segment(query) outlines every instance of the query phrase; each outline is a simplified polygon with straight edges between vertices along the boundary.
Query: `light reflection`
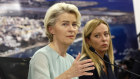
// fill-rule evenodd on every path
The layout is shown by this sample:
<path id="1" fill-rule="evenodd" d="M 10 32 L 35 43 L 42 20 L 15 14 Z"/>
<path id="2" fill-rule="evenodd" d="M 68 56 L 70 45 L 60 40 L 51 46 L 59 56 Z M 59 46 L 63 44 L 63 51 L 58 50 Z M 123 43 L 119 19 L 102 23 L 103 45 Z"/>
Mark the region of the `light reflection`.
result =
<path id="1" fill-rule="evenodd" d="M 4 3 L 0 4 L 0 8 L 1 12 L 0 10 L 0 15 L 5 15 L 9 13 L 20 12 L 21 10 L 21 6 L 19 2 L 17 0 L 16 2 L 8 3 Z"/>

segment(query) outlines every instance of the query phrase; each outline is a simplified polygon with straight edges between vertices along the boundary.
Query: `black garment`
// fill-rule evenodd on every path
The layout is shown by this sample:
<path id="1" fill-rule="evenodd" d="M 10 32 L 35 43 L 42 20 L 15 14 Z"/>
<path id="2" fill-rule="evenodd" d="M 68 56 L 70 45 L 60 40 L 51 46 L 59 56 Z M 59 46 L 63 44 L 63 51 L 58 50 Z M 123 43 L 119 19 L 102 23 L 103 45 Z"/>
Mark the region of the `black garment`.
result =
<path id="1" fill-rule="evenodd" d="M 132 73 L 133 72 L 140 75 L 140 68 L 139 70 L 140 66 L 140 50 L 135 50 L 137 51 L 133 51 L 131 55 L 131 57 L 133 61 L 134 65 L 133 63 L 132 69 Z M 129 79 L 140 79 L 140 77 L 139 77 L 135 75 L 131 74 L 131 78 Z"/>
<path id="2" fill-rule="evenodd" d="M 111 65 L 110 65 L 106 63 L 105 63 L 107 70 L 107 76 L 105 73 L 102 68 L 101 66 L 101 76 L 99 77 L 98 73 L 96 69 L 96 68 L 93 70 L 87 72 L 93 72 L 93 75 L 91 76 L 80 76 L 79 79 L 117 79 L 115 75 L 117 74 L 117 71 L 114 75 L 114 72 L 112 70 Z M 107 56 L 104 56 L 104 60 L 108 61 L 109 62 L 110 62 Z M 84 57 L 86 58 L 82 58 L 84 59 L 82 60 L 89 59 L 89 57 Z"/>

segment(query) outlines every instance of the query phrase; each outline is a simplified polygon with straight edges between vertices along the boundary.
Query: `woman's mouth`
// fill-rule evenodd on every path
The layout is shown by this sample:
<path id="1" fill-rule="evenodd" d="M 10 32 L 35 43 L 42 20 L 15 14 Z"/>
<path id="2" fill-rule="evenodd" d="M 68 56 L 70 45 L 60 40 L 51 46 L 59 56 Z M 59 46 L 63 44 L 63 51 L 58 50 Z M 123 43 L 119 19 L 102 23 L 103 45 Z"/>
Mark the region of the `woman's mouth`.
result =
<path id="1" fill-rule="evenodd" d="M 70 38 L 74 38 L 74 36 L 72 35 L 66 37 Z"/>
<path id="2" fill-rule="evenodd" d="M 101 45 L 104 47 L 105 47 L 109 46 L 106 44 Z"/>

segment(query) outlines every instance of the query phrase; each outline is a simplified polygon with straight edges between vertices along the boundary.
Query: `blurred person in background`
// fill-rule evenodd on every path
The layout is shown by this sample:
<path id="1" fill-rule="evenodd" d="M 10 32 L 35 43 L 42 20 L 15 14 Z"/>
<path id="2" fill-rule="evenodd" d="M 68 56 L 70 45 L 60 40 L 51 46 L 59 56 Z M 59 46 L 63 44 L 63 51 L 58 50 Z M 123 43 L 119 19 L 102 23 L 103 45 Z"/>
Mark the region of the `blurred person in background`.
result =
<path id="1" fill-rule="evenodd" d="M 72 44 L 75 39 L 78 32 L 78 28 L 79 28 L 81 23 L 80 21 L 81 15 L 78 9 L 75 5 L 63 3 L 57 3 L 55 4 L 49 8 L 46 14 L 44 19 L 44 23 L 46 30 L 46 34 L 50 42 L 44 47 L 38 50 L 33 56 L 30 61 L 28 76 L 28 79 L 78 79 L 78 76 L 87 75 L 93 75 L 93 73 L 89 73 L 85 71 L 93 70 L 95 68 L 93 67 L 89 67 L 94 65 L 91 59 L 80 61 L 80 55 L 79 53 L 75 60 L 74 59 L 72 56 L 67 53 L 67 51 L 68 47 Z"/>
<path id="2" fill-rule="evenodd" d="M 82 49 L 81 60 L 90 59 L 94 62 L 95 69 L 93 70 L 87 71 L 90 72 L 95 73 L 91 76 L 80 76 L 79 79 L 117 79 L 116 76 L 117 74 L 115 72 L 114 66 L 112 66 L 109 64 L 105 62 L 100 58 L 101 57 L 108 62 L 112 64 L 114 64 L 114 60 L 113 49 L 111 35 L 110 31 L 109 26 L 106 22 L 100 19 L 93 19 L 89 21 L 88 21 L 85 26 L 83 32 L 83 42 Z M 95 50 L 94 53 L 91 49 L 90 51 L 90 47 L 91 47 Z M 95 52 L 95 51 L 101 56 L 99 57 Z"/>
<path id="3" fill-rule="evenodd" d="M 138 50 L 132 51 L 131 55 L 130 53 L 131 59 L 133 61 L 132 72 L 136 73 L 136 74 L 140 75 L 140 68 L 139 70 L 140 64 L 140 48 L 139 46 Z M 129 79 L 140 79 L 140 77 L 139 77 L 135 75 L 131 74 L 131 78 Z M 138 40 L 138 43 L 140 47 L 140 32 L 137 36 Z"/>

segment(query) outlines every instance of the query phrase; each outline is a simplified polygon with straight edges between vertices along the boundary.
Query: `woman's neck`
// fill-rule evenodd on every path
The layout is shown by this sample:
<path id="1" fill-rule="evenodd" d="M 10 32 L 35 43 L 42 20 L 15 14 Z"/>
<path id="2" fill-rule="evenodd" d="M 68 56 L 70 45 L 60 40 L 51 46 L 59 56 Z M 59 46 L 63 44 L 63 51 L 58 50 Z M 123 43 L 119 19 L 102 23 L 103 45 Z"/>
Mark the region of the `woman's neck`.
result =
<path id="1" fill-rule="evenodd" d="M 63 45 L 59 43 L 55 42 L 52 42 L 48 45 L 55 50 L 60 56 L 65 57 L 66 56 L 66 52 L 68 47 L 67 45 Z"/>
<path id="2" fill-rule="evenodd" d="M 104 58 L 105 52 L 96 52 L 103 58 Z"/>

